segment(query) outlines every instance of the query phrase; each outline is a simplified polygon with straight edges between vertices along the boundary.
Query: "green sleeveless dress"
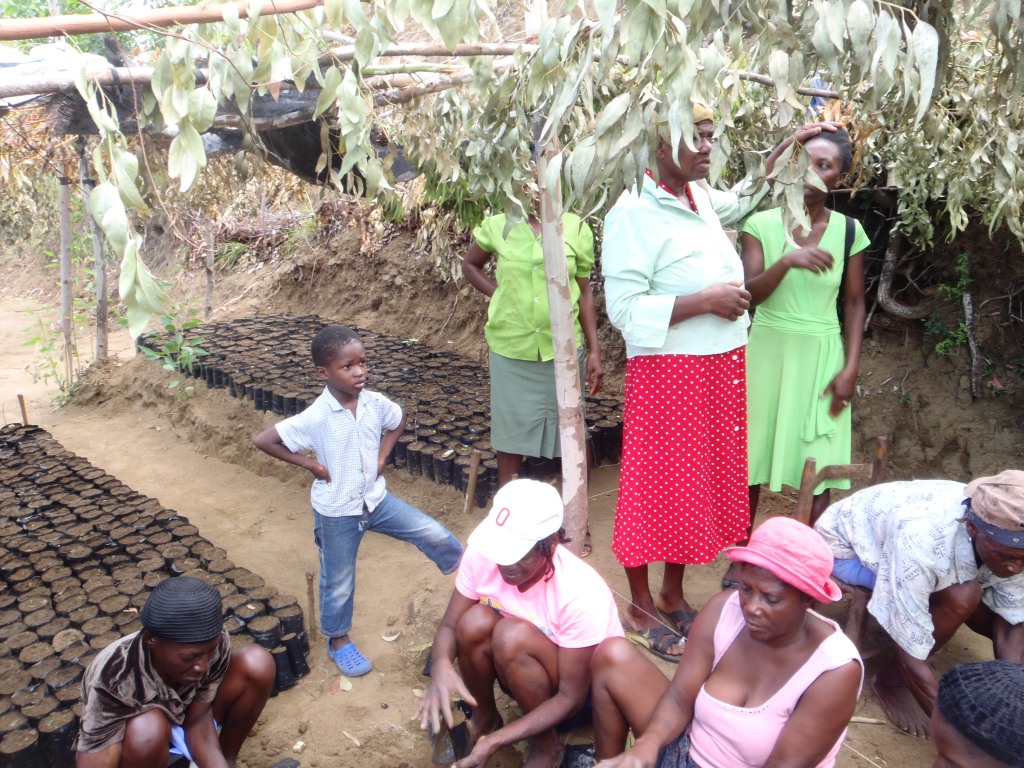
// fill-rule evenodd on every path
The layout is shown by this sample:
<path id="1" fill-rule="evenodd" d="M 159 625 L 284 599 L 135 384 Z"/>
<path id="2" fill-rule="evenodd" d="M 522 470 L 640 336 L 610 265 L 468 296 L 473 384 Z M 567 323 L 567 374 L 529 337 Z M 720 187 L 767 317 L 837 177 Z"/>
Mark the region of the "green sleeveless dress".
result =
<path id="1" fill-rule="evenodd" d="M 820 395 L 845 364 L 845 351 L 835 308 L 842 273 L 846 228 L 844 215 L 833 212 L 819 246 L 834 256 L 833 268 L 821 274 L 802 269 L 789 270 L 773 294 L 755 309 L 747 350 L 749 460 L 749 485 L 766 484 L 775 492 L 783 485 L 799 488 L 805 458 L 813 456 L 820 467 L 851 462 L 851 408 L 845 408 L 835 420 L 829 414 L 831 398 Z M 749 218 L 743 230 L 760 240 L 764 253 L 766 270 L 794 248 L 786 242 L 781 208 L 761 212 Z M 855 222 L 855 235 L 851 255 L 863 250 L 871 243 L 859 222 Z M 828 480 L 815 489 L 815 495 L 828 488 L 850 488 L 848 480 Z"/>

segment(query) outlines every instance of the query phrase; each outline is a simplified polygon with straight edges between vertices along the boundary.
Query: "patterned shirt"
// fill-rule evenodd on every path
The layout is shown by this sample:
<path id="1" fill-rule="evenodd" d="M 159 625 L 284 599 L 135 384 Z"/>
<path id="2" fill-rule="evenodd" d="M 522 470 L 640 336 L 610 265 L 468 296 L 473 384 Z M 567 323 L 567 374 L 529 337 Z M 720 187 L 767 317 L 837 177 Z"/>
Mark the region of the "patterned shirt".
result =
<path id="1" fill-rule="evenodd" d="M 318 460 L 330 473 L 331 483 L 315 478 L 311 490 L 311 504 L 316 512 L 328 517 L 361 515 L 364 502 L 371 511 L 383 500 L 386 493 L 385 478 L 378 474 L 378 462 L 382 432 L 395 429 L 401 424 L 402 412 L 401 407 L 380 393 L 364 390 L 359 394 L 355 414 L 343 407 L 325 386 L 324 391 L 306 410 L 277 424 L 276 429 L 286 447 L 293 452 L 314 451 Z"/>
<path id="2" fill-rule="evenodd" d="M 966 529 L 964 483 L 940 480 L 924 480 L 880 484 L 861 491 L 829 507 L 814 527 L 828 540 L 836 559 L 856 558 L 878 577 L 867 609 L 902 649 L 915 658 L 927 659 L 934 645 L 934 628 L 929 609 L 930 595 L 955 584 L 977 581 L 982 585 L 982 602 L 1012 625 L 1024 623 L 1024 574 L 999 579 L 985 565 L 977 566 L 974 548 Z"/>
<path id="3" fill-rule="evenodd" d="M 230 664 L 230 642 L 226 629 L 221 635 L 206 676 L 197 682 L 187 684 L 176 690 L 166 684 L 153 667 L 149 649 L 144 643 L 142 631 L 130 634 L 108 645 L 91 663 L 85 673 L 82 684 L 82 714 L 76 750 L 89 753 L 101 751 L 123 740 L 127 720 L 153 709 L 161 709 L 173 724 L 182 725 L 188 708 L 193 702 L 212 702 Z"/>

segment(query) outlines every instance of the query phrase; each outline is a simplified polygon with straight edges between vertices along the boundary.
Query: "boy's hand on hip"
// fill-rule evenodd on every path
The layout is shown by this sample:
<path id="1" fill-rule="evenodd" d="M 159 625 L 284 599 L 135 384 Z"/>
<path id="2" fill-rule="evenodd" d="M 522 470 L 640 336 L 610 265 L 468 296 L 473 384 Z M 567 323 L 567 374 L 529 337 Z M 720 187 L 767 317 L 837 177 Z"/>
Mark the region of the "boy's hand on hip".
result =
<path id="1" fill-rule="evenodd" d="M 329 485 L 331 482 L 331 477 L 327 468 L 322 465 L 314 459 L 307 468 L 317 479 L 327 482 Z"/>

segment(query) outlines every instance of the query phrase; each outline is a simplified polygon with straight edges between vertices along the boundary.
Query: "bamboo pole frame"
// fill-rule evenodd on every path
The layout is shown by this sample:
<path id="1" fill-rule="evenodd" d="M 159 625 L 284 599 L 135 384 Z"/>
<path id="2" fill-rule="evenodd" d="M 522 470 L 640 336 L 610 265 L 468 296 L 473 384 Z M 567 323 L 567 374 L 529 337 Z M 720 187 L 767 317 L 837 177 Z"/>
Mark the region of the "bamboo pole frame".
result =
<path id="1" fill-rule="evenodd" d="M 180 25 L 223 21 L 226 7 L 233 6 L 239 18 L 249 18 L 251 5 L 244 0 L 240 2 L 203 6 L 172 7 L 148 10 L 134 10 L 130 12 L 107 12 L 88 14 L 52 16 L 44 18 L 22 19 L 7 19 L 0 22 L 0 41 L 12 41 L 39 38 L 97 33 L 130 31 L 145 28 L 161 28 Z M 322 0 L 267 0 L 259 13 L 264 16 L 298 12 L 322 6 Z"/>

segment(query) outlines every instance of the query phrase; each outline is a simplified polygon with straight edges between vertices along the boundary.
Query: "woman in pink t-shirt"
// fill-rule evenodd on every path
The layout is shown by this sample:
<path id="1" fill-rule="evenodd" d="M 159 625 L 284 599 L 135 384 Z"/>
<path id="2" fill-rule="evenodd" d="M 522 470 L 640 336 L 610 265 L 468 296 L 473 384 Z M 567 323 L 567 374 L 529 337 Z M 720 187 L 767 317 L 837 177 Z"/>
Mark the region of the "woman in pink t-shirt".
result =
<path id="1" fill-rule="evenodd" d="M 628 641 L 611 640 L 602 644 L 592 658 L 594 727 L 599 768 L 770 768 L 780 766 L 833 767 L 862 685 L 863 666 L 856 648 L 835 623 L 810 610 L 813 602 L 835 602 L 842 594 L 831 578 L 832 552 L 818 532 L 791 519 L 779 517 L 766 521 L 752 534 L 748 546 L 726 549 L 729 559 L 742 564 L 739 591 L 724 591 L 711 599 L 697 617 L 676 672 L 671 682 Z M 637 738 L 632 748 L 621 754 L 630 728 Z"/>
<path id="2" fill-rule="evenodd" d="M 451 733 L 458 768 L 482 767 L 499 748 L 527 738 L 532 741 L 523 768 L 558 768 L 564 751 L 553 727 L 582 708 L 590 686 L 591 659 L 597 646 L 608 638 L 624 636 L 611 591 L 597 572 L 562 546 L 563 501 L 553 487 L 537 481 L 517 479 L 499 489 L 487 518 L 471 533 L 456 579 L 455 589 L 433 642 L 431 684 L 416 713 L 424 730 L 429 724 L 437 734 L 442 716 Z M 497 710 L 494 691 L 496 680 L 509 690 L 525 714 L 505 726 Z M 455 693 L 472 706 L 472 717 L 452 729 L 451 699 Z"/>

